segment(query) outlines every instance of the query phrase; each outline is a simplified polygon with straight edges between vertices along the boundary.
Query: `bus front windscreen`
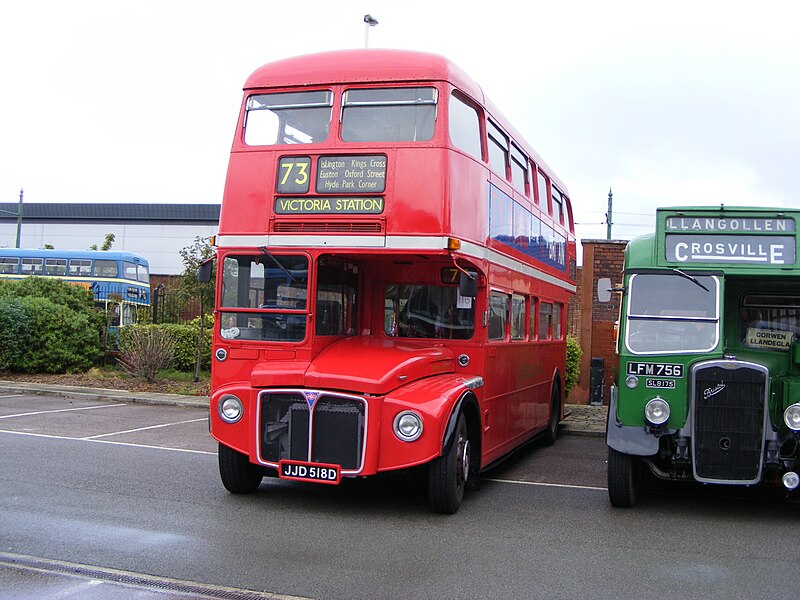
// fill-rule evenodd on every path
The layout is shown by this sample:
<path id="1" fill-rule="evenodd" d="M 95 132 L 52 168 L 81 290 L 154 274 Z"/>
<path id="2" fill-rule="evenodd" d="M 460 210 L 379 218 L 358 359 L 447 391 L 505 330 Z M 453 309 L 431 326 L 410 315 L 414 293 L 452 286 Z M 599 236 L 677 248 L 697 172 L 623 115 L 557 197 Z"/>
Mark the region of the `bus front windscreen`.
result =
<path id="1" fill-rule="evenodd" d="M 710 351 L 717 345 L 719 338 L 719 282 L 716 277 L 705 275 L 689 275 L 682 272 L 652 274 L 634 274 L 629 278 L 625 341 L 627 347 L 633 354 L 657 354 Z"/>
<path id="2" fill-rule="evenodd" d="M 223 260 L 222 293 L 220 304 L 220 335 L 224 338 L 287 342 L 303 341 L 306 334 L 308 283 L 308 258 L 304 255 L 276 255 L 265 253 L 258 255 L 228 255 Z"/>

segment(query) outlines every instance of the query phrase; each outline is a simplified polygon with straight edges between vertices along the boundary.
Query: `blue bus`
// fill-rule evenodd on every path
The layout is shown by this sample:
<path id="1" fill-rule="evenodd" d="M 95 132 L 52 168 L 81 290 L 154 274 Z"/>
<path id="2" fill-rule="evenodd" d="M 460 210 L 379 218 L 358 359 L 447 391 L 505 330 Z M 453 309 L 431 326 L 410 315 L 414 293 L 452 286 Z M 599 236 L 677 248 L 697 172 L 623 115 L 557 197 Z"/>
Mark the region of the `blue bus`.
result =
<path id="1" fill-rule="evenodd" d="M 21 279 L 32 276 L 51 278 L 84 287 L 92 291 L 95 300 L 105 311 L 110 330 L 137 322 L 137 311 L 150 306 L 149 263 L 143 256 L 129 252 L 111 251 L 34 249 L 0 248 L 0 279 Z"/>

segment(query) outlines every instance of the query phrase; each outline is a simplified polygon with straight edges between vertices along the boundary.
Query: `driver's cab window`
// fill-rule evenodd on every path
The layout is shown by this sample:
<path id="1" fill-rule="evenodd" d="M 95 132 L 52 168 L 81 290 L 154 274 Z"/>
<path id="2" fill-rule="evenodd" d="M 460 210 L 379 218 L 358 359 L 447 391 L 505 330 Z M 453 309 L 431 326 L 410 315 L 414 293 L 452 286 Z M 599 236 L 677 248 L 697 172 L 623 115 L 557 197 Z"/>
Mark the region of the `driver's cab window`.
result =
<path id="1" fill-rule="evenodd" d="M 225 339 L 243 339 L 286 342 L 302 341 L 306 334 L 309 259 L 304 255 L 279 255 L 265 252 L 257 255 L 228 255 L 223 259 L 222 293 L 220 304 L 220 335 Z"/>
<path id="2" fill-rule="evenodd" d="M 474 298 L 460 296 L 458 286 L 444 285 L 419 285 L 397 284 L 387 286 L 384 297 L 384 332 L 388 337 L 455 339 L 462 340 L 472 338 L 474 331 Z"/>

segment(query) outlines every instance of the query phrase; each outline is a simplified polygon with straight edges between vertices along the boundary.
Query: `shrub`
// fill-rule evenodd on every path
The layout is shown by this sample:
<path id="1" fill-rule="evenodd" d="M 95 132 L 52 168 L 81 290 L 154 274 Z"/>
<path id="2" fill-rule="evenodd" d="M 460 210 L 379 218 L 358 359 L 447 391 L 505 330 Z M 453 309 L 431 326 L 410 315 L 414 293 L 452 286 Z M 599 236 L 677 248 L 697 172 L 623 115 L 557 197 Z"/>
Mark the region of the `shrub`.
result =
<path id="1" fill-rule="evenodd" d="M 120 351 L 125 352 L 128 347 L 128 341 L 133 331 L 140 330 L 161 330 L 172 336 L 175 341 L 175 346 L 172 365 L 175 369 L 186 372 L 192 372 L 195 366 L 197 337 L 199 332 L 197 324 L 149 324 L 123 328 L 120 332 Z M 201 355 L 201 368 L 208 370 L 210 366 L 211 352 L 211 328 L 207 327 L 204 331 L 204 337 Z"/>
<path id="2" fill-rule="evenodd" d="M 580 370 L 580 364 L 582 355 L 582 351 L 578 340 L 572 336 L 568 336 L 566 342 L 566 362 L 565 385 L 565 397 L 569 397 L 570 393 L 577 383 L 579 378 Z"/>
<path id="3" fill-rule="evenodd" d="M 22 302 L 17 298 L 9 298 L 5 300 L 0 299 L 0 371 L 11 371 L 23 363 L 24 350 L 31 347 L 30 338 L 30 331 L 27 319 L 27 312 Z"/>
<path id="4" fill-rule="evenodd" d="M 145 379 L 149 382 L 155 381 L 158 372 L 171 366 L 175 352 L 176 340 L 171 334 L 162 328 L 144 327 L 132 327 L 127 331 L 125 346 L 118 358 L 119 365 L 131 375 Z"/>
<path id="5" fill-rule="evenodd" d="M 88 315 L 71 310 L 65 306 L 54 303 L 47 298 L 27 297 L 3 302 L 7 310 L 14 311 L 27 329 L 27 343 L 16 342 L 18 347 L 14 354 L 13 363 L 7 366 L 10 371 L 34 373 L 38 372 L 53 373 L 82 372 L 93 366 L 101 357 L 99 330 L 93 326 Z M 23 313 L 16 312 L 19 307 Z"/>

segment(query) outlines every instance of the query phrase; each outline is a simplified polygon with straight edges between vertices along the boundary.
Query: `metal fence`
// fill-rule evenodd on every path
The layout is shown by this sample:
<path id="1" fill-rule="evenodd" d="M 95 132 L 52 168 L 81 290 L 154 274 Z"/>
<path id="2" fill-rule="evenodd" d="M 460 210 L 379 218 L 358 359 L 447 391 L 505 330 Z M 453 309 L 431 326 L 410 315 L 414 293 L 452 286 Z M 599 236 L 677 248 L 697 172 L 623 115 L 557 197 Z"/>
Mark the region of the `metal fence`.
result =
<path id="1" fill-rule="evenodd" d="M 198 298 L 187 298 L 176 289 L 168 287 L 163 284 L 159 284 L 151 290 L 152 323 L 174 323 L 181 324 L 186 323 L 200 316 L 200 302 Z"/>

